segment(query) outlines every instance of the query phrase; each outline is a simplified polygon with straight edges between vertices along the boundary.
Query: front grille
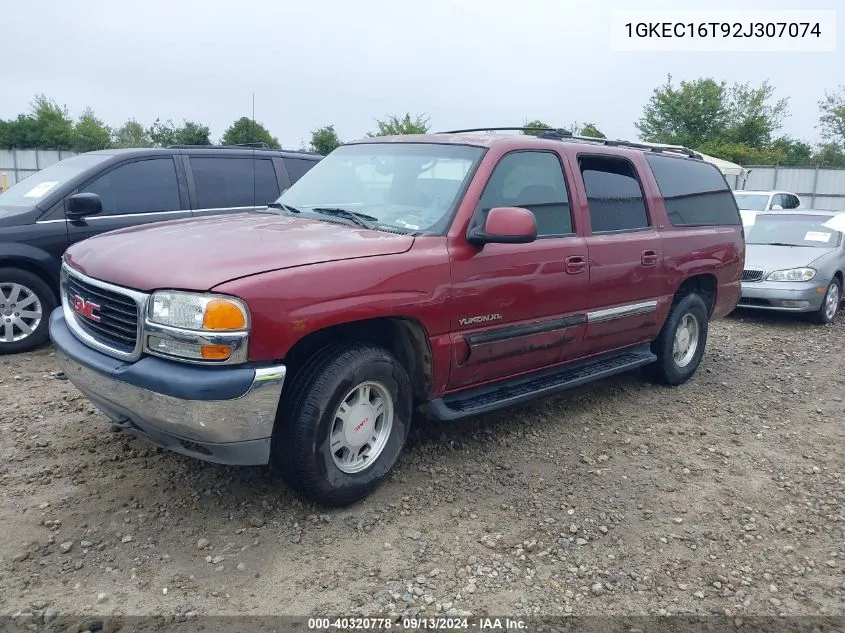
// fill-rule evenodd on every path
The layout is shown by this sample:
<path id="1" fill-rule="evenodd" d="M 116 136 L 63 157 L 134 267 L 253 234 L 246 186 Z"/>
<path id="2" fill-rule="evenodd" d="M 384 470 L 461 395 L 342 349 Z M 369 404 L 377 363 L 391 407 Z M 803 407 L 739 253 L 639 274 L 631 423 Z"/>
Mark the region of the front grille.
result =
<path id="1" fill-rule="evenodd" d="M 89 335 L 101 343 L 121 352 L 130 353 L 135 350 L 138 333 L 138 306 L 132 297 L 83 281 L 71 274 L 67 278 L 66 287 L 68 304 L 74 306 L 74 296 L 77 295 L 86 301 L 97 304 L 96 314 L 100 320 L 96 321 L 79 314 L 75 314 L 75 322 Z"/>
<path id="2" fill-rule="evenodd" d="M 763 278 L 764 271 L 756 270 L 743 270 L 741 281 L 758 281 Z"/>

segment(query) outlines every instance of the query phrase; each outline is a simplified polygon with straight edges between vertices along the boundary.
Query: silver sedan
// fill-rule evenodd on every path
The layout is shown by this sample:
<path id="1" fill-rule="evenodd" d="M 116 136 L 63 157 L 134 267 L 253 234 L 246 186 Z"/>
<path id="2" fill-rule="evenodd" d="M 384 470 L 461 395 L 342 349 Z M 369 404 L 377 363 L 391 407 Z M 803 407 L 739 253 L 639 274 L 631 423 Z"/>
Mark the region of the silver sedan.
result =
<path id="1" fill-rule="evenodd" d="M 845 212 L 804 209 L 757 213 L 754 224 L 746 229 L 746 255 L 742 281 L 742 292 L 738 307 L 804 313 L 808 313 L 819 323 L 833 322 L 843 297 L 843 280 L 845 273 Z"/>

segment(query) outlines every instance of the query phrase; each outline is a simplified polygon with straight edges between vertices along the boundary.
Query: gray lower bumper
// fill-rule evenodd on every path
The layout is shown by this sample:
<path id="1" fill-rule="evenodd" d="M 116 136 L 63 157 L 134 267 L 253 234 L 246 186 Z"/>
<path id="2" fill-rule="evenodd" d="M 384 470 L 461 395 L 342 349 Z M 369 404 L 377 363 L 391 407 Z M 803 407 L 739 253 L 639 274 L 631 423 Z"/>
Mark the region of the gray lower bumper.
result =
<path id="1" fill-rule="evenodd" d="M 816 312 L 821 306 L 828 283 L 758 282 L 744 282 L 742 286 L 742 293 L 737 307 L 794 312 Z"/>
<path id="2" fill-rule="evenodd" d="M 162 371 L 180 372 L 179 392 L 191 392 L 191 381 L 196 381 L 197 399 L 174 396 L 146 388 L 148 370 L 131 372 L 119 362 L 89 348 L 72 336 L 62 318 L 57 315 L 51 318 L 50 326 L 58 363 L 71 383 L 110 419 L 117 428 L 128 431 L 158 446 L 193 457 L 213 462 L 242 465 L 258 465 L 269 463 L 271 437 L 285 376 L 285 367 L 281 365 L 248 369 L 250 379 L 235 397 L 228 397 L 230 392 L 221 373 L 230 369 L 206 370 L 157 359 L 149 370 L 159 376 Z M 213 376 L 226 398 L 214 399 L 203 393 L 203 387 Z M 243 381 L 243 367 L 231 372 L 234 380 Z M 115 369 L 104 370 L 105 358 Z M 217 373 L 206 375 L 205 370 Z M 145 384 L 134 384 L 126 379 Z"/>

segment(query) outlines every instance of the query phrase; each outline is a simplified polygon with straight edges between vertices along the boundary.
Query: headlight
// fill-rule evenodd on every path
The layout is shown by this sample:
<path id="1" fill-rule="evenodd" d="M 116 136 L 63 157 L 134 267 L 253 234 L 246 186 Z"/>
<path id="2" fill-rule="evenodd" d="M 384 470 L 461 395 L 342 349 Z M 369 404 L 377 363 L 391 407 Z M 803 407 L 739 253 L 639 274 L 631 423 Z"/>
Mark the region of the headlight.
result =
<path id="1" fill-rule="evenodd" d="M 245 303 L 233 297 L 175 291 L 160 291 L 153 293 L 149 300 L 145 327 L 146 348 L 150 353 L 193 360 L 232 363 L 245 361 L 249 321 L 249 312 Z"/>
<path id="2" fill-rule="evenodd" d="M 780 270 L 768 274 L 767 281 L 786 282 L 805 282 L 810 280 L 816 275 L 816 270 L 811 268 L 796 268 L 792 269 Z"/>

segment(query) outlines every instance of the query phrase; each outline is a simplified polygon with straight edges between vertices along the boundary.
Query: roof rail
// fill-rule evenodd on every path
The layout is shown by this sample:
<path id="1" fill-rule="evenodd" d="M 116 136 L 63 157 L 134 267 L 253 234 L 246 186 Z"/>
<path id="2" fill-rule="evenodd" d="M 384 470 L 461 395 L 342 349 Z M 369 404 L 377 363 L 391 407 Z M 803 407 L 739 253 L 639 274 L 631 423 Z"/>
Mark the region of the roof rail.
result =
<path id="1" fill-rule="evenodd" d="M 202 145 L 180 144 L 169 145 L 167 148 L 178 149 L 271 149 L 266 142 L 258 142 L 254 143 L 245 143 L 225 145 Z"/>
<path id="2" fill-rule="evenodd" d="M 511 131 L 520 131 L 524 132 L 531 131 L 535 132 L 540 131 L 538 138 L 559 139 L 572 137 L 572 133 L 564 129 L 554 129 L 542 127 L 524 127 L 502 127 L 474 128 L 439 132 L 439 134 L 454 134 L 476 132 Z"/>
<path id="3" fill-rule="evenodd" d="M 576 135 L 565 129 L 553 129 L 537 127 L 490 127 L 488 128 L 475 128 L 440 132 L 440 134 L 453 134 L 475 132 L 514 131 L 539 131 L 537 138 L 553 140 L 567 141 L 571 140 L 596 143 L 616 147 L 624 147 L 659 152 L 669 152 L 681 154 L 691 158 L 703 159 L 701 154 L 682 146 L 663 144 L 641 143 L 617 139 L 616 140 L 590 136 Z"/>

